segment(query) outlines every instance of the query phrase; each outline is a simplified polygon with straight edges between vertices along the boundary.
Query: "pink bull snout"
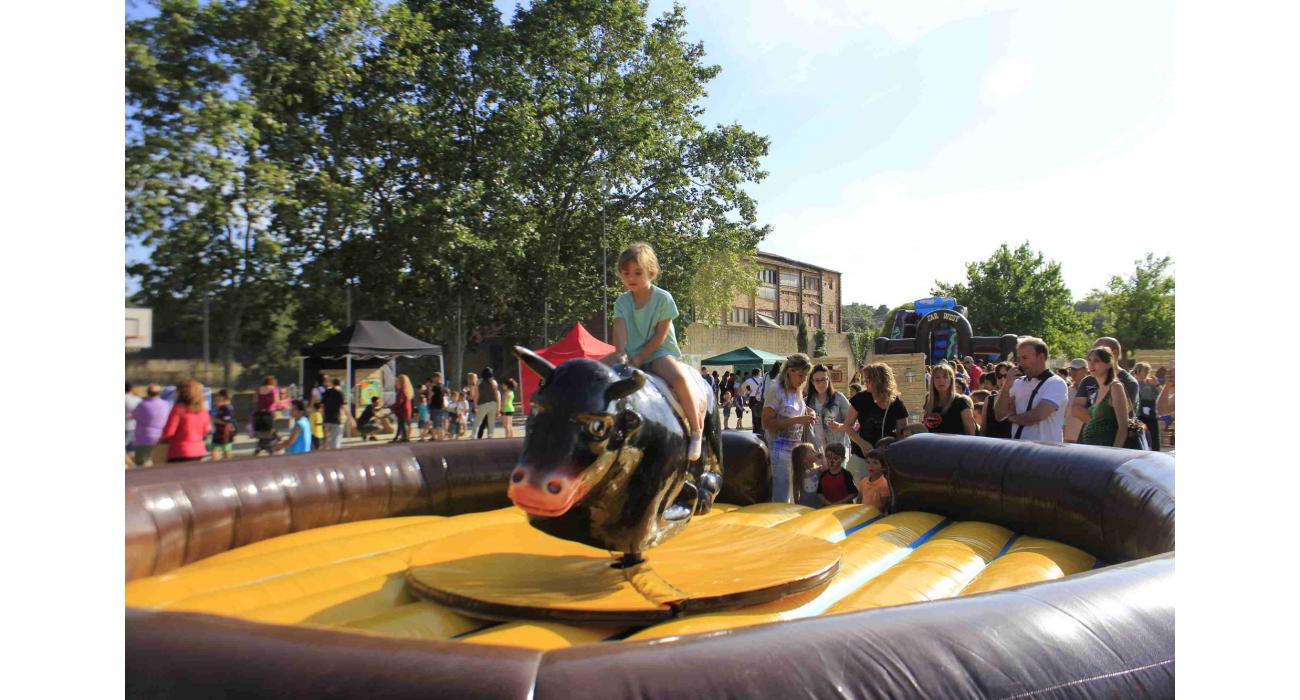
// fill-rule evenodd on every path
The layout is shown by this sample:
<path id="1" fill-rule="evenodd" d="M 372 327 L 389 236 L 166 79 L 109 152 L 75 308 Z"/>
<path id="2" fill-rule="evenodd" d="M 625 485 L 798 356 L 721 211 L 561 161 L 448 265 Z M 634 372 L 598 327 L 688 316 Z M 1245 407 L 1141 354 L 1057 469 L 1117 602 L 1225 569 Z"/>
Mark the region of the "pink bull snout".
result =
<path id="1" fill-rule="evenodd" d="M 586 491 L 582 480 L 570 477 L 553 471 L 542 474 L 527 466 L 519 465 L 511 474 L 508 496 L 519 508 L 532 515 L 547 517 L 557 517 L 564 514 L 585 495 Z"/>

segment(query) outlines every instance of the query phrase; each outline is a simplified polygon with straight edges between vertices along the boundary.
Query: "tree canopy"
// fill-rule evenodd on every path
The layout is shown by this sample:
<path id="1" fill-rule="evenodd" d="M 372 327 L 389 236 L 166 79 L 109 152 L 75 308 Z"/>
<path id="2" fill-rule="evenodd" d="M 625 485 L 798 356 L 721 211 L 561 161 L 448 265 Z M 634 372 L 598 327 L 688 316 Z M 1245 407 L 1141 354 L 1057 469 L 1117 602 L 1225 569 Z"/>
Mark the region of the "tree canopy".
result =
<path id="1" fill-rule="evenodd" d="M 553 327 L 601 316 L 602 263 L 608 263 L 609 299 L 621 291 L 613 261 L 628 242 L 645 239 L 660 253 L 661 284 L 701 318 L 718 317 L 736 293 L 753 290 L 752 256 L 768 229 L 757 225 L 756 204 L 743 188 L 766 177 L 760 165 L 769 141 L 737 124 L 706 126 L 700 102 L 720 67 L 706 63 L 703 45 L 687 41 L 682 6 L 648 20 L 646 3 L 636 0 L 535 0 L 505 21 L 490 0 L 410 0 L 385 5 L 370 0 L 156 0 L 157 16 L 129 22 L 126 29 L 127 172 L 126 231 L 149 255 L 127 271 L 141 285 L 135 301 L 155 308 L 155 325 L 194 337 L 203 296 L 209 297 L 223 355 L 271 372 L 290 365 L 293 348 L 337 331 L 347 314 L 345 290 L 351 290 L 352 318 L 389 318 L 409 332 L 448 346 L 453 356 L 488 336 L 537 345 L 547 318 Z"/>
<path id="2" fill-rule="evenodd" d="M 1175 335 L 1175 281 L 1169 270 L 1173 260 L 1167 256 L 1158 258 L 1152 253 L 1147 253 L 1144 258 L 1136 261 L 1134 272 L 1128 277 L 1113 276 L 1105 290 L 1094 290 L 1092 297 L 1097 300 L 1097 313 L 1101 320 L 1106 334 L 1120 339 L 1124 348 L 1173 348 Z"/>
<path id="3" fill-rule="evenodd" d="M 936 281 L 932 295 L 954 297 L 968 309 L 968 317 L 977 335 L 995 336 L 1010 333 L 1021 335 L 1037 335 L 1046 341 L 1053 355 L 1073 356 L 1085 341 L 1083 319 L 1074 311 L 1072 296 L 1062 277 L 1060 263 L 1048 260 L 1025 242 L 1013 251 L 1005 242 L 987 260 L 967 263 L 967 279 L 963 282 L 948 283 Z"/>

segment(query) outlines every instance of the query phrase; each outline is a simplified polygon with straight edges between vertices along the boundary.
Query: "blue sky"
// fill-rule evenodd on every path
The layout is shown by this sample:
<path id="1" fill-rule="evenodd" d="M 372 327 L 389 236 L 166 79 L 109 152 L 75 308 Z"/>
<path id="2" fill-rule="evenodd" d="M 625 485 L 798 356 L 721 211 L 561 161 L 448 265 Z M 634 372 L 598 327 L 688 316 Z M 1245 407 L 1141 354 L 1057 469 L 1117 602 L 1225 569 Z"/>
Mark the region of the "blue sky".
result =
<path id="1" fill-rule="evenodd" d="M 757 201 L 760 222 L 774 227 L 761 249 L 842 271 L 846 303 L 895 304 L 928 294 L 934 280 L 963 280 L 965 263 L 986 258 L 999 244 L 1025 241 L 1061 263 L 1067 284 L 1078 298 L 1116 274 L 1127 275 L 1143 253 L 1173 254 L 1173 149 L 1169 134 L 1175 19 L 1172 1 L 1067 3 L 1019 1 L 697 0 L 686 3 L 689 38 L 704 43 L 708 61 L 722 66 L 705 102 L 707 124 L 736 122 L 771 139 L 766 181 L 748 188 Z M 671 9 L 672 0 L 651 0 L 651 17 Z M 502 0 L 496 4 L 509 19 L 516 2 Z"/>

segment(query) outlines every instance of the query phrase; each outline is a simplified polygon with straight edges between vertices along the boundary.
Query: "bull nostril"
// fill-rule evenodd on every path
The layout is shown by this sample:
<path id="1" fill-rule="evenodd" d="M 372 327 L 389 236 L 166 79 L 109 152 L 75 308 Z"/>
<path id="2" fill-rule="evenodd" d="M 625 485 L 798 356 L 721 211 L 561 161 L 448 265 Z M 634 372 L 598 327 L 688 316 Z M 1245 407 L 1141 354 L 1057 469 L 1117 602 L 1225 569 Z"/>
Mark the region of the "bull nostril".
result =
<path id="1" fill-rule="evenodd" d="M 521 483 L 525 478 L 525 473 L 523 469 L 516 469 L 513 473 L 511 479 L 513 483 Z"/>
<path id="2" fill-rule="evenodd" d="M 547 483 L 546 487 L 548 491 L 552 494 L 559 494 L 562 489 L 561 483 L 557 480 L 552 480 Z"/>

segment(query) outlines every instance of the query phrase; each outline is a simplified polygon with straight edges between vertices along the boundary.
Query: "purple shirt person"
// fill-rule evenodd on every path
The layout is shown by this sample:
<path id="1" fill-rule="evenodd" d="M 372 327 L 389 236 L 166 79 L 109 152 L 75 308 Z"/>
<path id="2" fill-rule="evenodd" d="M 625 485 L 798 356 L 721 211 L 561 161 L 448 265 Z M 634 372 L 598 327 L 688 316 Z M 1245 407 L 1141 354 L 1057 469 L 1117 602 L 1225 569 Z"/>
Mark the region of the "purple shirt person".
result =
<path id="1" fill-rule="evenodd" d="M 147 390 L 147 397 L 134 409 L 133 413 L 136 423 L 134 446 L 137 450 L 151 447 L 158 443 L 171 408 L 169 404 L 160 397 L 161 389 L 157 384 L 150 384 Z"/>

